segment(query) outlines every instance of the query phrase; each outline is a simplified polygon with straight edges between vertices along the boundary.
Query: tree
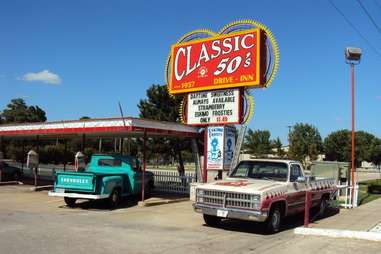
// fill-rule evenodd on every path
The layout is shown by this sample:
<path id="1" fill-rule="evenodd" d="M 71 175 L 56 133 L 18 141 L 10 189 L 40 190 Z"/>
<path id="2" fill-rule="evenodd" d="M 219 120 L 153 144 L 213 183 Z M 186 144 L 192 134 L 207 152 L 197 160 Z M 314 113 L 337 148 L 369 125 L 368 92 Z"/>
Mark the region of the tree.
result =
<path id="1" fill-rule="evenodd" d="M 276 151 L 275 154 L 279 157 L 281 158 L 284 157 L 285 153 L 283 149 L 282 148 L 282 143 L 279 137 L 276 138 L 278 139 L 272 140 L 271 145 L 272 148 L 277 150 Z"/>
<path id="2" fill-rule="evenodd" d="M 317 128 L 312 125 L 308 124 L 299 123 L 294 125 L 292 130 L 289 134 L 289 157 L 301 161 L 305 167 L 307 163 L 307 159 L 313 160 L 317 159 L 318 154 L 320 154 L 323 150 L 322 139 L 319 132 Z"/>
<path id="3" fill-rule="evenodd" d="M 270 136 L 270 132 L 267 130 L 258 130 L 254 131 L 250 129 L 249 129 L 245 137 L 244 148 L 248 153 L 254 155 L 258 157 L 265 156 L 271 153 Z"/>
<path id="4" fill-rule="evenodd" d="M 181 101 L 181 97 L 173 97 L 169 95 L 166 85 L 153 85 L 148 88 L 146 94 L 148 99 L 143 99 L 139 101 L 138 107 L 140 112 L 139 116 L 142 118 L 164 121 L 173 122 L 180 122 L 179 109 Z M 180 168 L 183 169 L 184 168 L 181 151 L 185 149 L 185 147 L 189 147 L 189 142 L 180 142 L 176 139 L 160 138 L 156 138 L 152 139 L 149 145 L 152 149 L 154 154 L 156 154 L 156 159 L 159 153 L 165 153 L 173 156 L 177 156 L 179 163 Z"/>
<path id="5" fill-rule="evenodd" d="M 360 166 L 362 161 L 372 162 L 377 165 L 380 164 L 381 158 L 381 140 L 373 135 L 369 133 L 362 131 L 357 131 L 355 134 L 355 162 L 356 166 Z M 352 149 L 351 140 L 351 131 L 347 130 L 340 130 L 331 133 L 325 138 L 324 143 L 324 148 L 327 161 L 328 160 L 338 161 L 342 161 L 351 162 L 351 147 Z"/>
<path id="6" fill-rule="evenodd" d="M 181 98 L 177 96 L 178 97 L 173 97 L 169 95 L 166 85 L 153 85 L 147 89 L 146 95 L 148 99 L 140 100 L 138 106 L 140 112 L 139 117 L 144 118 L 155 120 L 174 122 L 179 122 L 180 118 L 179 117 L 179 107 L 181 102 Z"/>
<path id="7" fill-rule="evenodd" d="M 331 161 L 340 161 L 347 162 L 351 160 L 351 132 L 348 130 L 340 130 L 330 133 L 324 140 L 324 146 L 325 156 L 326 160 Z"/>
<path id="8" fill-rule="evenodd" d="M 47 120 L 45 111 L 40 108 L 41 107 L 35 106 L 27 106 L 25 102 L 22 98 L 15 98 L 17 99 L 12 99 L 11 101 L 3 111 L 1 115 L 2 115 L 3 121 L 5 123 L 14 123 L 35 122 L 44 122 Z"/>

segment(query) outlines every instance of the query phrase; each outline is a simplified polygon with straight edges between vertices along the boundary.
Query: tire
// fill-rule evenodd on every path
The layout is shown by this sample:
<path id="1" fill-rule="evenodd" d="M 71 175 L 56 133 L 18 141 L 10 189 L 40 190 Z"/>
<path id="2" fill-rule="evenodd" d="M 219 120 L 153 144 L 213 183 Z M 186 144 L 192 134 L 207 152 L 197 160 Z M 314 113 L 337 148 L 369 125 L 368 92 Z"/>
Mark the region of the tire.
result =
<path id="1" fill-rule="evenodd" d="M 203 213 L 203 217 L 205 224 L 211 227 L 218 227 L 220 225 L 221 219 L 222 218 L 218 218 L 220 217 L 204 214 Z"/>
<path id="2" fill-rule="evenodd" d="M 324 197 L 322 197 L 319 203 L 318 212 L 318 217 L 320 218 L 324 218 L 326 216 L 328 203 L 328 199 Z"/>
<path id="3" fill-rule="evenodd" d="M 15 181 L 20 181 L 21 179 L 21 174 L 18 172 L 14 172 L 12 175 L 12 179 Z"/>
<path id="4" fill-rule="evenodd" d="M 282 215 L 281 210 L 279 206 L 275 206 L 274 208 L 271 208 L 269 215 L 265 223 L 266 223 L 266 232 L 270 234 L 273 234 L 279 232 L 280 230 L 281 223 L 282 219 Z"/>
<path id="5" fill-rule="evenodd" d="M 119 205 L 121 198 L 121 194 L 119 189 L 114 189 L 110 196 L 109 195 L 108 202 L 108 206 L 111 208 L 115 208 Z"/>
<path id="6" fill-rule="evenodd" d="M 71 207 L 75 207 L 76 200 L 75 198 L 65 197 L 64 196 L 64 200 L 67 206 L 73 208 Z"/>

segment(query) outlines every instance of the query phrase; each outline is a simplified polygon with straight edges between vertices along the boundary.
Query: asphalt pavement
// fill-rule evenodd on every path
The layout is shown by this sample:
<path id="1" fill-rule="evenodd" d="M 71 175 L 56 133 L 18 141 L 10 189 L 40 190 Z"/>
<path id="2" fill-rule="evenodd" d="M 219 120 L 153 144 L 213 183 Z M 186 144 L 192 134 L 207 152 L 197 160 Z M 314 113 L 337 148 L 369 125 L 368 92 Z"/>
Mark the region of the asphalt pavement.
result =
<path id="1" fill-rule="evenodd" d="M 62 199 L 48 197 L 46 192 L 30 192 L 30 186 L 0 186 L 0 253 L 111 253 L 263 253 L 293 253 L 297 254 L 322 253 L 380 253 L 381 243 L 359 240 L 349 240 L 295 235 L 293 229 L 303 224 L 303 217 L 300 216 L 286 220 L 282 232 L 274 235 L 266 235 L 260 224 L 256 223 L 229 220 L 223 222 L 221 228 L 212 228 L 204 225 L 201 215 L 193 212 L 190 201 L 181 202 L 149 207 L 137 207 L 137 199 L 126 200 L 119 209 L 108 210 L 102 202 L 85 202 L 73 209 L 66 207 Z"/>

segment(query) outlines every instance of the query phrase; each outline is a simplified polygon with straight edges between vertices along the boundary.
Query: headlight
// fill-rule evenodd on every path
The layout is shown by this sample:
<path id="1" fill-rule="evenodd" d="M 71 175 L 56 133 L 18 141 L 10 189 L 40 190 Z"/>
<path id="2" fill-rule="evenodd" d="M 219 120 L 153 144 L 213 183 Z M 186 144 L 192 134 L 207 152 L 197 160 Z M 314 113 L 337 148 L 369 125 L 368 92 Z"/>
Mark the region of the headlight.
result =
<path id="1" fill-rule="evenodd" d="M 251 195 L 251 201 L 255 202 L 259 202 L 260 200 L 260 195 Z"/>
<path id="2" fill-rule="evenodd" d="M 260 195 L 251 195 L 251 208 L 254 209 L 260 209 Z"/>

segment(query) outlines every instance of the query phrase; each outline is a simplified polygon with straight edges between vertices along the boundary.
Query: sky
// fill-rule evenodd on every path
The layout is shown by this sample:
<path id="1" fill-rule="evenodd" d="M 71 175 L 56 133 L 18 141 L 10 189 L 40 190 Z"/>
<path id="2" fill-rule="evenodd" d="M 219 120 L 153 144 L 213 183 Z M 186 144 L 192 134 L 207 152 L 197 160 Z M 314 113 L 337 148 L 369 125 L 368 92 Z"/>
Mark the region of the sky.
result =
<path id="1" fill-rule="evenodd" d="M 381 138 L 381 34 L 365 14 L 356 0 L 331 0 L 345 14 L 366 39 L 361 37 L 330 4 L 328 0 L 317 0 L 215 1 L 155 1 L 77 0 L 65 1 L 35 0 L 31 1 L 1 0 L 0 5 L 0 110 L 4 109 L 12 98 L 23 97 L 28 105 L 37 105 L 46 111 L 48 121 L 77 119 L 84 115 L 96 118 L 120 116 L 118 105 L 119 100 L 126 116 L 139 116 L 137 105 L 145 96 L 146 89 L 153 84 L 165 84 L 164 71 L 170 47 L 186 33 L 201 28 L 217 31 L 230 22 L 243 19 L 253 19 L 266 25 L 273 33 L 278 43 L 280 51 L 279 71 L 270 87 L 253 91 L 255 106 L 254 115 L 248 127 L 254 129 L 269 130 L 273 138 L 280 137 L 283 143 L 287 143 L 288 126 L 298 123 L 308 123 L 317 127 L 323 138 L 333 131 L 351 128 L 351 90 L 350 67 L 344 61 L 344 47 L 349 46 L 361 47 L 363 51 L 361 63 L 355 67 L 356 101 L 356 129 L 368 131 Z M 381 27 L 381 0 L 363 0 L 364 5 L 378 26 Z"/>

